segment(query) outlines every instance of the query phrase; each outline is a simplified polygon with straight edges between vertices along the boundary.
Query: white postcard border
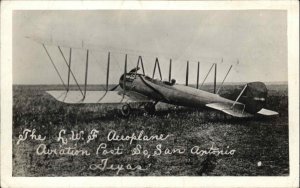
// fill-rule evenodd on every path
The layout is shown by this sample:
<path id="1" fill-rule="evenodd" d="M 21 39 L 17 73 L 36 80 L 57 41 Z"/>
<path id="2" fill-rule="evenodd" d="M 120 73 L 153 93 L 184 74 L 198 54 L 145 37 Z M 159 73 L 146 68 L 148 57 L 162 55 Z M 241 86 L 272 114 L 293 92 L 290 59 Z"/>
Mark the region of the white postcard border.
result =
<path id="1" fill-rule="evenodd" d="M 299 5 L 297 1 L 194 1 L 188 2 L 176 1 L 91 1 L 3 1 L 1 8 L 1 185 L 4 187 L 99 187 L 122 187 L 181 187 L 185 186 L 192 187 L 291 187 L 296 187 L 299 183 L 299 61 Z M 13 10 L 100 10 L 103 9 L 117 9 L 134 10 L 138 9 L 147 10 L 246 10 L 255 9 L 264 10 L 268 9 L 277 10 L 287 10 L 288 16 L 288 72 L 289 116 L 289 155 L 290 175 L 281 177 L 232 177 L 228 176 L 222 177 L 189 177 L 185 176 L 157 177 L 12 177 L 12 14 Z"/>

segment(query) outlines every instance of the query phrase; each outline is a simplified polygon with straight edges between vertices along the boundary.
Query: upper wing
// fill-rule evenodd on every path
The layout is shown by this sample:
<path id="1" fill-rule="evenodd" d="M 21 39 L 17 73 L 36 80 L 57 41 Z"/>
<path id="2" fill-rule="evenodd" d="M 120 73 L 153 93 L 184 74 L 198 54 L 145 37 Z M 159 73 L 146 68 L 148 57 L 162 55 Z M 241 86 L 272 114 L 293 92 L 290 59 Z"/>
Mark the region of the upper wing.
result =
<path id="1" fill-rule="evenodd" d="M 145 96 L 138 93 L 132 92 L 126 92 L 123 96 L 123 92 L 117 91 L 86 91 L 86 96 L 83 100 L 83 98 L 82 94 L 78 91 L 62 91 L 55 90 L 51 91 L 45 91 L 57 100 L 61 102 L 72 104 L 93 103 L 107 104 L 128 103 L 138 103 L 151 102 L 151 100 Z"/>
<path id="2" fill-rule="evenodd" d="M 220 103 L 209 103 L 211 104 L 206 104 L 206 106 L 223 112 L 227 114 L 231 115 L 235 117 L 245 118 L 248 117 L 253 117 L 253 115 L 244 111 L 244 108 L 242 104 L 237 104 L 232 107 L 232 104 Z"/>

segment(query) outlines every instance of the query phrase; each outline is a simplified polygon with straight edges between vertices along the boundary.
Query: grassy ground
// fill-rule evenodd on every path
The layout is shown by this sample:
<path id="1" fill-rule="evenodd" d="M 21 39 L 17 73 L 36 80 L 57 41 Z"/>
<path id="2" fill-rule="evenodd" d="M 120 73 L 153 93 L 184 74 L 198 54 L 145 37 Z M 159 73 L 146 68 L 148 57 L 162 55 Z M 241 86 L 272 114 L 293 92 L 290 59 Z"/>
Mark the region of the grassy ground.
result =
<path id="1" fill-rule="evenodd" d="M 48 148 L 60 148 L 59 143 L 55 141 L 60 130 L 65 129 L 69 132 L 73 130 L 82 130 L 86 133 L 94 129 L 100 130 L 100 135 L 95 141 L 88 144 L 82 141 L 77 142 L 77 147 L 85 148 L 93 152 L 101 142 L 106 142 L 109 148 L 120 146 L 127 148 L 125 154 L 117 156 L 109 155 L 109 162 L 116 164 L 129 164 L 147 166 L 151 164 L 148 170 L 142 171 L 137 170 L 133 171 L 127 170 L 121 171 L 118 175 L 125 176 L 137 175 L 142 176 L 186 176 L 218 176 L 222 175 L 229 176 L 273 176 L 289 174 L 288 127 L 288 108 L 287 85 L 268 85 L 269 97 L 267 108 L 278 111 L 280 115 L 274 118 L 264 118 L 258 117 L 245 120 L 230 118 L 214 111 L 203 109 L 188 109 L 158 104 L 158 112 L 154 115 L 148 115 L 142 110 L 137 110 L 128 118 L 123 118 L 118 115 L 118 106 L 108 105 L 68 105 L 55 101 L 44 91 L 58 88 L 58 86 L 13 86 L 13 176 L 87 176 L 116 175 L 115 171 L 110 170 L 100 171 L 93 171 L 88 169 L 90 164 L 97 163 L 104 157 L 93 154 L 85 157 L 73 156 L 38 156 L 35 152 L 40 142 L 36 141 L 26 141 L 17 145 L 18 136 L 25 129 L 36 129 L 37 133 L 47 136 L 45 143 Z M 212 144 L 219 148 L 229 147 L 236 150 L 234 156 L 196 156 L 189 153 L 168 155 L 146 158 L 142 156 L 129 156 L 130 151 L 137 143 L 152 151 L 159 142 L 165 148 L 181 147 L 189 150 L 194 144 L 208 150 Z M 146 135 L 163 134 L 171 134 L 174 135 L 162 142 L 155 141 L 145 142 L 135 142 L 131 145 L 127 142 L 107 142 L 106 137 L 110 130 L 114 130 L 123 135 L 129 135 L 144 130 Z M 222 91 L 221 95 L 232 99 L 237 96 L 242 86 L 228 85 Z M 206 86 L 205 90 L 211 90 L 212 86 Z M 99 89 L 95 86 L 88 89 Z M 83 137 L 87 139 L 87 133 Z"/>

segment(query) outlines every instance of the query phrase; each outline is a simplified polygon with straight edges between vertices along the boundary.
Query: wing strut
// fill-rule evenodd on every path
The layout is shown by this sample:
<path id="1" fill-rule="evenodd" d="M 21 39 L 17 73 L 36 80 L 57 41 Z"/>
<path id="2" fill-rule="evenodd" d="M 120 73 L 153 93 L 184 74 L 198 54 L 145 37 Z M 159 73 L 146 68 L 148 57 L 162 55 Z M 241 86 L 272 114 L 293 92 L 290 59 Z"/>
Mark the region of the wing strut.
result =
<path id="1" fill-rule="evenodd" d="M 86 64 L 85 79 L 85 83 L 84 92 L 84 96 L 82 100 L 84 100 L 86 96 L 87 81 L 88 73 L 88 64 L 89 50 L 87 50 L 86 60 Z"/>
<path id="2" fill-rule="evenodd" d="M 107 68 L 106 82 L 106 91 L 108 91 L 109 78 L 110 64 L 110 51 L 108 54 Z"/>
<path id="3" fill-rule="evenodd" d="M 187 61 L 186 72 L 186 86 L 188 86 L 189 72 L 189 61 Z"/>
<path id="4" fill-rule="evenodd" d="M 216 84 L 217 70 L 217 65 L 215 62 L 215 66 L 214 77 L 214 92 L 216 95 Z"/>
<path id="5" fill-rule="evenodd" d="M 125 89 L 126 86 L 126 80 L 127 66 L 127 55 L 126 53 L 125 58 L 124 71 L 123 86 L 123 91 L 124 89 L 123 93 L 123 97 L 124 99 L 126 88 Z"/>
<path id="6" fill-rule="evenodd" d="M 222 82 L 220 87 L 218 88 L 217 93 L 217 95 L 223 86 L 224 82 L 228 75 L 232 67 L 232 65 L 231 65 L 224 78 Z"/>
<path id="7" fill-rule="evenodd" d="M 200 63 L 198 60 L 197 73 L 197 83 L 196 87 L 198 90 L 199 86 L 199 73 L 200 67 Z"/>
<path id="8" fill-rule="evenodd" d="M 152 77 L 153 79 L 155 74 L 156 68 L 156 64 L 157 66 L 159 71 L 160 77 L 161 81 L 162 80 L 162 76 L 160 67 L 159 62 L 157 56 L 155 62 L 155 63 L 153 71 L 153 75 Z"/>
<path id="9" fill-rule="evenodd" d="M 136 77 L 139 66 L 139 63 L 141 63 L 143 74 L 144 76 L 145 74 L 144 66 L 143 63 L 142 58 L 140 55 L 138 58 L 135 74 L 135 79 Z"/>
<path id="10" fill-rule="evenodd" d="M 76 83 L 76 84 L 80 91 L 82 95 L 83 97 L 84 95 L 81 88 L 80 87 L 80 86 L 77 81 L 71 69 L 71 64 L 68 64 L 66 59 L 59 45 L 58 48 L 63 58 L 65 63 L 68 67 L 71 74 L 73 78 Z M 71 54 L 70 53 L 70 58 L 71 58 Z M 71 49 L 70 47 L 70 51 L 71 53 Z M 70 60 L 69 58 L 70 62 L 71 62 L 71 59 Z"/>
<path id="11" fill-rule="evenodd" d="M 172 63 L 172 59 L 170 59 L 169 68 L 169 82 L 171 82 L 171 77 Z"/>
<path id="12" fill-rule="evenodd" d="M 247 87 L 247 84 L 246 84 L 241 92 L 231 107 L 231 110 L 235 105 L 236 103 L 242 95 Z"/>
<path id="13" fill-rule="evenodd" d="M 69 61 L 68 74 L 68 84 L 67 93 L 69 90 L 69 88 L 70 84 L 69 86 L 70 80 L 70 76 L 71 64 L 71 60 L 72 48 L 70 48 L 69 57 Z"/>
<path id="14" fill-rule="evenodd" d="M 62 83 L 66 90 L 68 90 L 59 72 L 52 59 L 47 49 L 43 43 L 42 45 L 45 50 L 45 51 L 47 54 L 51 62 L 59 77 Z"/>
<path id="15" fill-rule="evenodd" d="M 215 64 L 216 63 L 212 64 L 212 65 L 209 70 L 204 79 L 200 87 L 201 88 L 206 80 L 213 67 Z"/>

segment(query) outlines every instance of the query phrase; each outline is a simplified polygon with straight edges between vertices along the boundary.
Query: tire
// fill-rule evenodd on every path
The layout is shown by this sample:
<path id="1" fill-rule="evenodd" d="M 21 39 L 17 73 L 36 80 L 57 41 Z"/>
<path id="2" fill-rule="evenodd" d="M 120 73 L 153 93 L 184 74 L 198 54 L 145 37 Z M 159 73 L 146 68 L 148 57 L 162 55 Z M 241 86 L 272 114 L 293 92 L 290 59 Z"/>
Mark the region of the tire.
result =
<path id="1" fill-rule="evenodd" d="M 145 109 L 148 114 L 153 115 L 155 113 L 156 109 L 155 108 L 155 104 L 151 103 L 147 103 L 145 106 Z"/>
<path id="2" fill-rule="evenodd" d="M 124 105 L 123 105 L 120 111 L 121 111 L 121 115 L 124 117 L 129 117 L 131 113 L 131 109 L 130 105 L 126 104 Z"/>

